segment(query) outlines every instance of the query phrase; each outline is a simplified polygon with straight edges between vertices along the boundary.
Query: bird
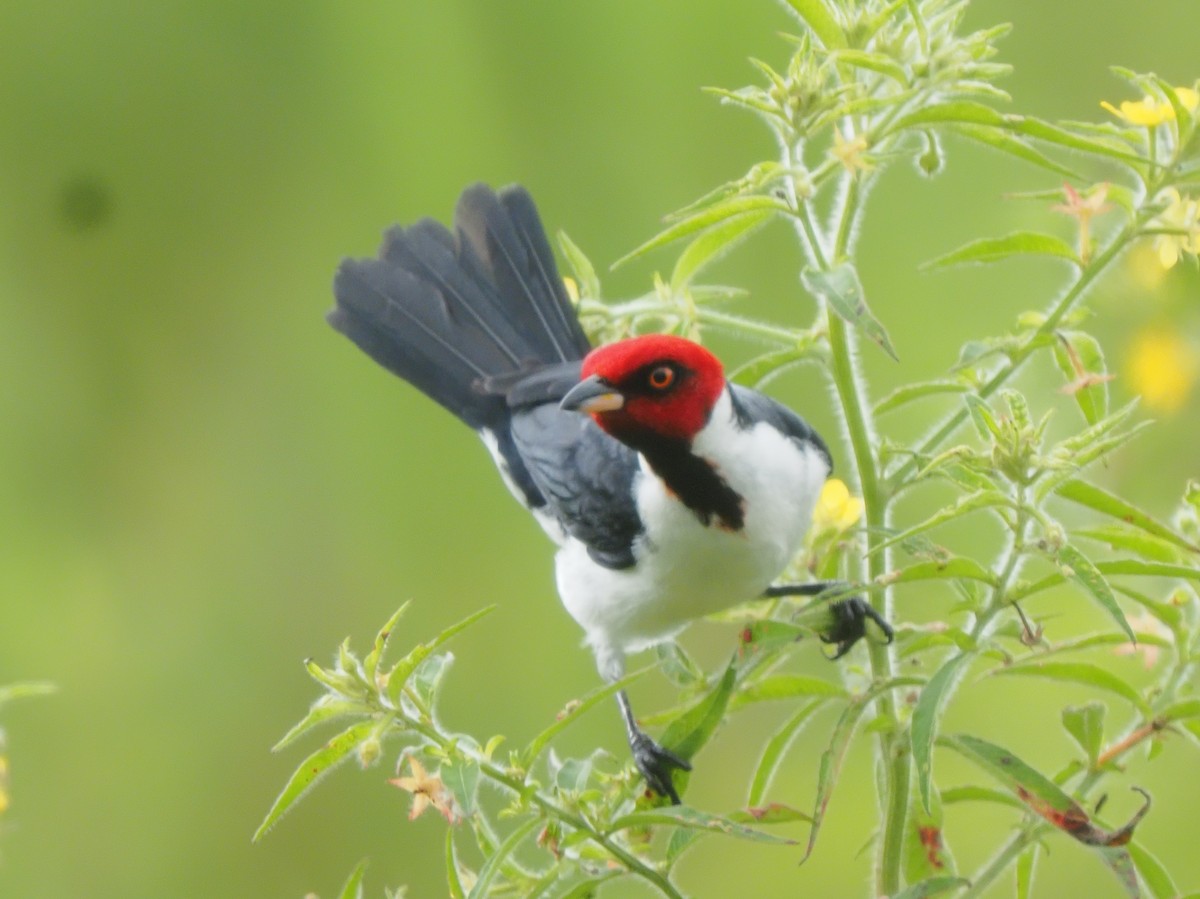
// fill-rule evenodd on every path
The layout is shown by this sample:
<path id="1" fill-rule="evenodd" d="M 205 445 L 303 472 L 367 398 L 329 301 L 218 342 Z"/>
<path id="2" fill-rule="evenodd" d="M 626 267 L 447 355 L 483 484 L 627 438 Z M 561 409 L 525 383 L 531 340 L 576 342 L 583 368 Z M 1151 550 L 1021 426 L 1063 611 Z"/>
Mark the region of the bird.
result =
<path id="1" fill-rule="evenodd" d="M 430 218 L 387 230 L 376 258 L 344 258 L 334 277 L 335 305 L 326 319 L 370 358 L 438 403 L 480 436 L 508 488 L 556 544 L 555 581 L 562 604 L 584 632 L 602 678 L 613 683 L 624 676 L 626 656 L 673 638 L 697 618 L 761 596 L 818 595 L 832 582 L 775 583 L 801 545 L 833 461 L 826 443 L 798 414 L 763 393 L 728 381 L 719 358 L 697 342 L 669 334 L 642 334 L 593 348 L 567 293 L 533 199 L 524 187 L 475 184 L 461 192 L 451 229 Z M 639 725 L 624 689 L 615 693 L 634 763 L 651 791 L 679 805 L 673 771 L 690 769 L 690 762 L 652 739 Z M 820 636 L 843 656 L 874 620 L 889 642 L 892 628 L 867 602 L 854 595 L 830 604 L 832 626 Z"/>

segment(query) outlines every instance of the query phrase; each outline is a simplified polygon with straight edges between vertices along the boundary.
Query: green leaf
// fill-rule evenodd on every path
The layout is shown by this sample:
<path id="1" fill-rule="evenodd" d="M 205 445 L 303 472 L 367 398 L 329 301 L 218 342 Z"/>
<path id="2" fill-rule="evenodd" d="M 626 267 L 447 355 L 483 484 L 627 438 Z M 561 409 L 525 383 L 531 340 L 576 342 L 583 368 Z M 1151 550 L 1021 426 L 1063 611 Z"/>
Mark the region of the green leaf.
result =
<path id="1" fill-rule="evenodd" d="M 689 244 L 678 258 L 670 279 L 671 289 L 676 292 L 682 290 L 698 272 L 775 215 L 776 209 L 763 209 L 731 217 L 704 231 Z"/>
<path id="2" fill-rule="evenodd" d="M 844 687 L 818 677 L 792 674 L 778 674 L 765 677 L 744 686 L 734 695 L 730 704 L 732 710 L 752 703 L 772 700 L 789 699 L 804 696 L 814 696 L 843 697 L 847 695 Z"/>
<path id="3" fill-rule="evenodd" d="M 733 217 L 765 211 L 770 212 L 791 212 L 790 207 L 782 200 L 770 195 L 750 195 L 733 197 L 719 202 L 671 225 L 612 264 L 614 269 L 633 259 L 674 241 L 710 228 Z"/>
<path id="4" fill-rule="evenodd" d="M 447 828 L 445 835 L 445 867 L 450 899 L 465 899 L 466 895 L 461 878 L 461 870 L 457 855 L 453 828 Z"/>
<path id="5" fill-rule="evenodd" d="M 812 854 L 822 822 L 847 750 L 856 727 L 869 702 L 860 700 L 849 703 L 843 712 L 833 730 L 829 746 L 822 754 L 819 765 L 817 791 L 809 837 L 805 852 L 799 863 L 803 864 Z"/>
<path id="6" fill-rule="evenodd" d="M 419 644 L 393 666 L 387 676 L 386 686 L 388 698 L 393 705 L 397 705 L 406 682 L 418 665 L 427 658 L 438 648 L 453 637 L 494 610 L 497 606 L 491 605 L 481 609 L 442 631 L 431 642 Z"/>
<path id="7" fill-rule="evenodd" d="M 1093 425 L 1109 414 L 1108 374 L 1102 349 L 1098 341 L 1090 335 L 1082 332 L 1060 332 L 1055 333 L 1059 340 L 1054 346 L 1054 355 L 1057 365 L 1068 381 L 1062 392 L 1071 393 L 1089 425 Z"/>
<path id="8" fill-rule="evenodd" d="M 1031 899 L 1037 855 L 1039 850 L 1038 844 L 1034 843 L 1026 848 L 1019 856 L 1017 860 L 1016 877 L 1016 899 Z"/>
<path id="9" fill-rule="evenodd" d="M 1109 614 L 1132 642 L 1136 643 L 1137 639 L 1118 603 L 1109 584 L 1095 563 L 1071 545 L 1065 544 L 1057 551 L 1057 560 L 1060 566 L 1066 566 L 1066 574 L 1082 586 Z"/>
<path id="10" fill-rule="evenodd" d="M 477 878 L 468 895 L 469 899 L 483 899 L 488 896 L 493 882 L 501 872 L 502 866 L 513 853 L 517 847 L 541 822 L 541 818 L 535 816 L 518 826 L 508 835 L 495 852 L 489 855 L 480 869 Z"/>
<path id="11" fill-rule="evenodd" d="M 855 267 L 850 262 L 843 262 L 826 271 L 818 269 L 806 268 L 801 275 L 803 286 L 812 294 L 825 300 L 834 312 L 869 339 L 878 344 L 893 360 L 898 361 L 898 357 L 884 327 L 873 315 L 867 305 L 861 283 Z"/>
<path id="12" fill-rule="evenodd" d="M 948 789 L 941 792 L 941 797 L 944 804 L 951 804 L 960 802 L 973 801 L 988 802 L 1022 810 L 1026 807 L 1013 795 L 989 788 L 974 786 L 963 786 Z"/>
<path id="13" fill-rule="evenodd" d="M 972 241 L 948 253 L 923 264 L 921 270 L 937 269 L 968 263 L 990 263 L 1016 256 L 1048 256 L 1066 259 L 1078 264 L 1078 260 L 1074 249 L 1064 241 L 1051 235 L 1034 232 L 1021 231 L 997 238 L 986 238 Z"/>
<path id="14" fill-rule="evenodd" d="M 1168 721 L 1174 721 L 1200 717 L 1200 699 L 1189 699 L 1173 703 L 1161 711 L 1161 717 Z"/>
<path id="15" fill-rule="evenodd" d="M 442 764 L 437 775 L 452 794 L 457 806 L 461 809 L 463 817 L 470 817 L 475 812 L 480 776 L 480 769 L 478 763 L 466 757 L 458 757 Z"/>
<path id="16" fill-rule="evenodd" d="M 970 656 L 961 654 L 952 658 L 938 669 L 921 691 L 913 713 L 911 728 L 911 742 L 914 760 L 916 764 L 916 777 L 919 795 L 925 812 L 931 812 L 932 776 L 932 752 L 943 701 L 957 682 L 961 670 L 970 660 Z"/>
<path id="17" fill-rule="evenodd" d="M 1193 544 L 1143 511 L 1133 506 L 1122 499 L 1097 486 L 1081 480 L 1069 480 L 1056 487 L 1055 494 L 1059 497 L 1087 507 L 1102 514 L 1117 518 L 1123 522 L 1191 552 L 1200 553 L 1200 547 Z"/>
<path id="18" fill-rule="evenodd" d="M 332 699 L 332 694 L 327 694 L 314 703 L 305 717 L 285 734 L 272 748 L 271 752 L 279 752 L 290 745 L 313 728 L 325 722 L 336 718 L 354 714 L 363 715 L 367 713 L 366 707 L 360 702 L 336 699 Z"/>
<path id="19" fill-rule="evenodd" d="M 1066 683 L 1082 684 L 1104 690 L 1125 699 L 1140 709 L 1149 710 L 1146 702 L 1136 689 L 1110 671 L 1092 663 L 1080 662 L 1034 661 L 994 669 L 989 676 L 1004 677 L 1039 677 Z"/>
<path id="20" fill-rule="evenodd" d="M 1004 127 L 1006 123 L 1005 117 L 992 108 L 977 102 L 965 100 L 952 100 L 947 102 L 923 105 L 918 109 L 901 117 L 886 128 L 881 136 L 917 127 L 937 125 L 958 125 L 962 124 L 995 127 Z"/>
<path id="21" fill-rule="evenodd" d="M 1080 706 L 1068 706 L 1062 710 L 1062 720 L 1064 727 L 1083 750 L 1088 760 L 1089 768 L 1095 768 L 1103 740 L 1103 730 L 1106 706 L 1098 702 L 1093 702 Z"/>
<path id="22" fill-rule="evenodd" d="M 1145 793 L 1139 790 L 1146 799 L 1142 809 L 1123 827 L 1111 832 L 1096 827 L 1084 809 L 1058 786 L 1007 750 L 979 738 L 963 734 L 941 737 L 939 743 L 955 750 L 988 772 L 1015 792 L 1028 808 L 1062 831 L 1083 844 L 1099 848 L 1123 847 L 1131 838 L 1136 827 L 1149 808 L 1150 802 Z"/>
<path id="23" fill-rule="evenodd" d="M 600 283 L 593 265 L 589 259 L 564 230 L 558 230 L 557 237 L 559 247 L 579 286 L 580 296 L 594 299 L 598 299 L 601 295 Z"/>
<path id="24" fill-rule="evenodd" d="M 994 127 L 970 124 L 955 124 L 953 131 L 985 145 L 1051 171 L 1075 181 L 1084 180 L 1082 175 L 1062 164 L 1046 156 L 1025 141 L 1003 130 Z"/>
<path id="25" fill-rule="evenodd" d="M 931 396 L 952 393 L 965 393 L 971 389 L 967 384 L 957 381 L 941 381 L 922 382 L 901 386 L 879 401 L 875 406 L 873 411 L 878 416 L 902 407 L 916 400 Z"/>
<path id="26" fill-rule="evenodd" d="M 558 734 L 591 708 L 626 688 L 650 669 L 644 668 L 617 681 L 592 690 L 580 700 L 569 703 L 566 709 L 558 715 L 554 723 L 537 735 L 520 753 L 521 767 L 529 769 L 545 748 Z"/>
<path id="27" fill-rule="evenodd" d="M 1180 891 L 1163 864 L 1147 849 L 1136 840 L 1130 842 L 1126 847 L 1136 868 L 1154 899 L 1177 899 L 1180 895 Z"/>
<path id="28" fill-rule="evenodd" d="M 891 584 L 908 583 L 928 580 L 962 578 L 978 581 L 995 587 L 997 581 L 994 573 L 986 569 L 974 560 L 966 557 L 953 557 L 944 561 L 932 561 L 919 563 L 884 576 L 886 583 Z"/>
<path id="29" fill-rule="evenodd" d="M 385 650 L 390 636 L 394 630 L 400 618 L 410 605 L 410 601 L 405 601 L 379 631 L 376 635 L 372 649 L 364 661 L 363 666 L 367 682 L 373 684 L 375 681 L 375 676 L 378 664 Z"/>
<path id="30" fill-rule="evenodd" d="M 362 881 L 368 864 L 368 860 L 363 858 L 358 864 L 345 883 L 339 895 L 340 899 L 363 899 Z"/>
<path id="31" fill-rule="evenodd" d="M 1012 115 L 1005 115 L 1004 126 L 1028 137 L 1096 156 L 1104 156 L 1129 163 L 1146 164 L 1148 160 L 1113 143 L 1089 137 L 1067 129 L 1032 117 Z"/>
<path id="32" fill-rule="evenodd" d="M 907 86 L 909 82 L 909 76 L 903 65 L 892 57 L 885 54 L 854 49 L 839 49 L 829 55 L 838 62 L 877 73 L 893 80 L 902 86 Z"/>
<path id="33" fill-rule="evenodd" d="M 796 841 L 747 826 L 729 818 L 702 811 L 685 805 L 675 805 L 638 810 L 617 818 L 607 829 L 608 835 L 629 829 L 656 826 L 671 826 L 717 833 L 757 842 L 794 845 Z"/>
<path id="34" fill-rule="evenodd" d="M 740 366 L 730 374 L 729 379 L 735 383 L 756 389 L 768 379 L 812 358 L 813 354 L 812 344 L 785 348 L 761 355 Z"/>
<path id="35" fill-rule="evenodd" d="M 944 507 L 925 520 L 888 538 L 875 546 L 871 552 L 877 552 L 888 546 L 906 541 L 938 526 L 958 519 L 971 512 L 984 508 L 1009 507 L 1013 502 L 1009 496 L 996 490 L 985 489 L 960 497 L 953 505 Z"/>
<path id="36" fill-rule="evenodd" d="M 835 49 L 846 47 L 846 38 L 841 26 L 827 5 L 823 0 L 786 0 L 787 4 L 808 27 L 827 49 Z"/>
<path id="37" fill-rule="evenodd" d="M 1137 554 L 1150 561 L 1173 563 L 1179 561 L 1181 554 L 1175 546 L 1149 534 L 1126 526 L 1114 524 L 1100 527 L 1074 530 L 1074 535 L 1105 544 L 1115 550 L 1123 550 Z"/>
<path id="38" fill-rule="evenodd" d="M 300 764 L 273 804 L 266 817 L 251 839 L 256 842 L 264 836 L 278 820 L 326 774 L 344 761 L 362 742 L 373 734 L 379 722 L 368 720 L 356 724 L 334 737 Z"/>
<path id="39" fill-rule="evenodd" d="M 1200 581 L 1200 568 L 1128 559 L 1102 561 L 1094 564 L 1103 575 L 1129 575 L 1189 579 L 1193 581 Z M 1009 599 L 1016 601 L 1058 585 L 1064 582 L 1065 578 L 1062 574 L 1053 574 L 1031 584 L 1016 587 L 1009 591 Z"/>
<path id="40" fill-rule="evenodd" d="M 768 740 L 755 770 L 748 797 L 748 805 L 753 806 L 760 806 L 766 794 L 767 789 L 786 751 L 813 715 L 824 703 L 825 699 L 817 699 L 803 707 L 790 719 Z"/>
<path id="41" fill-rule="evenodd" d="M 930 878 L 909 886 L 894 895 L 892 899 L 923 899 L 944 893 L 957 888 L 970 885 L 970 881 L 961 877 L 940 876 Z"/>
<path id="42" fill-rule="evenodd" d="M 690 760 L 709 740 L 722 720 L 732 694 L 736 678 L 736 670 L 732 661 L 709 694 L 670 723 L 662 733 L 661 743 L 685 760 Z"/>
<path id="43" fill-rule="evenodd" d="M 55 684 L 47 682 L 19 682 L 0 687 L 0 707 L 15 699 L 54 694 L 58 689 Z"/>
<path id="44" fill-rule="evenodd" d="M 937 791 L 933 790 L 928 811 L 924 806 L 915 781 L 910 779 L 908 790 L 909 799 L 902 844 L 904 881 L 911 884 L 920 883 L 934 877 L 951 876 L 956 873 L 956 865 L 945 839 L 943 807 Z"/>

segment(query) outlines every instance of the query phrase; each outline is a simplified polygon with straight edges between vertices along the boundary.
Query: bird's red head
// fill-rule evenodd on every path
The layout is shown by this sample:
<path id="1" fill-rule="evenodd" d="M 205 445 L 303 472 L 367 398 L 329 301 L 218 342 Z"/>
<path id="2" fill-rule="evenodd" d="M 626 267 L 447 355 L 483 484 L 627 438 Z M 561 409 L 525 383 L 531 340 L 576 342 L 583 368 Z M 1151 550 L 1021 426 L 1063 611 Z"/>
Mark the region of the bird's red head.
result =
<path id="1" fill-rule="evenodd" d="M 683 338 L 667 335 L 647 335 L 624 340 L 597 348 L 584 359 L 582 368 L 583 380 L 562 401 L 563 408 L 590 413 L 602 429 L 625 442 L 637 444 L 639 437 L 658 437 L 690 441 L 707 423 L 726 383 L 721 363 L 715 356 L 698 344 Z"/>

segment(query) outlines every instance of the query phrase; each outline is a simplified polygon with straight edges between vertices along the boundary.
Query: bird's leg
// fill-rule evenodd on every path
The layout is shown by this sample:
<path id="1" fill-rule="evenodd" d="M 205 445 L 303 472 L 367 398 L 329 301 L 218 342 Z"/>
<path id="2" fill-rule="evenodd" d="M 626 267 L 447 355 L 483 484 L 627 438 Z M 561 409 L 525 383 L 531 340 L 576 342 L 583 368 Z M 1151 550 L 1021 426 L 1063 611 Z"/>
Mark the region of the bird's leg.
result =
<path id="1" fill-rule="evenodd" d="M 629 745 L 636 765 L 651 790 L 670 799 L 676 806 L 682 802 L 673 784 L 673 769 L 691 770 L 691 764 L 659 744 L 638 727 L 625 690 L 620 690 L 616 696 L 626 727 Z"/>
<path id="2" fill-rule="evenodd" d="M 822 642 L 837 646 L 833 660 L 844 656 L 857 641 L 865 636 L 867 621 L 873 621 L 881 630 L 890 644 L 894 636 L 894 629 L 863 597 L 852 596 L 829 603 L 829 612 L 832 618 L 825 629 L 818 634 Z M 805 583 L 772 585 L 763 592 L 763 598 L 775 598 L 789 596 L 816 596 L 826 592 L 841 591 L 850 587 L 843 581 L 818 581 Z"/>

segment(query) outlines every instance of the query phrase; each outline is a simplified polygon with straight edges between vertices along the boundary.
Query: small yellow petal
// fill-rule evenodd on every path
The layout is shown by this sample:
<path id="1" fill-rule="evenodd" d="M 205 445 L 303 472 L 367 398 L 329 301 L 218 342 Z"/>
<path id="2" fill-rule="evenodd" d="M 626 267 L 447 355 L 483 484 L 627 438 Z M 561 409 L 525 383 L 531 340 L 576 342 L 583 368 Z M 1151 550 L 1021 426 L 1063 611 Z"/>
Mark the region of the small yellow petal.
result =
<path id="1" fill-rule="evenodd" d="M 1195 112 L 1200 105 L 1200 94 L 1194 89 L 1186 87 L 1176 87 L 1175 93 L 1181 104 L 1190 112 Z"/>

